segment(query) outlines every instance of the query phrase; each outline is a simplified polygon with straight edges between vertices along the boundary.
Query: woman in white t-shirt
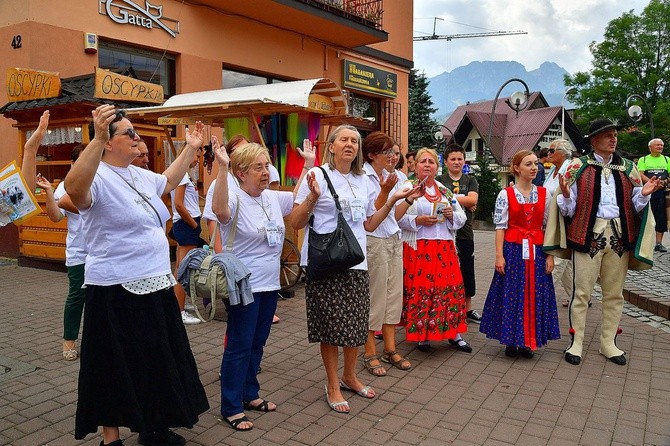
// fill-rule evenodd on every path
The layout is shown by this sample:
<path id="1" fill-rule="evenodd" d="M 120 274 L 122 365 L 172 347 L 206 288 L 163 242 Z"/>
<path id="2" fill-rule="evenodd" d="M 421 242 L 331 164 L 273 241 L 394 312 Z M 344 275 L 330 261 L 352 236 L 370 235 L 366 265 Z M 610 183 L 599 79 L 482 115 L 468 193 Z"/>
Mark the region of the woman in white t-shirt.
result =
<path id="1" fill-rule="evenodd" d="M 220 240 L 227 241 L 233 232 L 232 253 L 252 272 L 249 280 L 253 296 L 253 303 L 230 305 L 230 301 L 224 301 L 228 314 L 225 348 L 220 371 L 221 399 L 221 415 L 230 426 L 239 431 L 247 431 L 253 428 L 253 423 L 246 417 L 244 410 L 267 412 L 275 411 L 277 405 L 259 397 L 260 386 L 256 374 L 262 359 L 264 346 L 269 335 L 273 317 L 276 308 L 279 288 L 280 259 L 285 233 L 284 217 L 291 213 L 293 206 L 293 196 L 291 192 L 268 190 L 270 157 L 266 148 L 256 143 L 249 143 L 237 146 L 230 158 L 224 149 L 214 137 L 212 144 L 219 167 L 216 184 L 213 194 L 212 207 L 220 225 Z M 228 188 L 229 165 L 238 182 L 239 186 L 232 190 Z"/>
<path id="2" fill-rule="evenodd" d="M 342 395 L 343 388 L 366 398 L 374 398 L 376 394 L 372 388 L 361 383 L 356 374 L 356 363 L 359 346 L 364 345 L 367 339 L 370 302 L 367 259 L 348 270 L 322 279 L 308 279 L 306 285 L 306 297 L 308 332 L 308 341 L 320 343 L 320 351 L 327 377 L 326 397 L 329 408 L 339 413 L 348 413 L 351 408 Z M 345 220 L 350 227 L 362 249 L 366 253 L 366 231 L 374 231 L 394 207 L 395 203 L 412 193 L 415 189 L 399 190 L 379 208 L 375 210 L 376 191 L 363 170 L 363 156 L 360 147 L 361 138 L 355 127 L 343 124 L 335 129 L 328 139 L 324 155 L 323 168 L 329 177 L 339 198 Z M 295 201 L 296 206 L 292 215 L 292 223 L 295 229 L 305 229 L 313 214 L 313 229 L 320 234 L 334 232 L 337 222 L 337 211 L 333 196 L 328 189 L 323 170 L 314 167 L 300 186 Z M 301 260 L 303 267 L 309 262 L 307 249 L 310 234 L 306 231 L 302 247 Z M 344 365 L 342 379 L 338 377 L 338 347 L 343 347 Z"/>
<path id="3" fill-rule="evenodd" d="M 94 110 L 89 132 L 93 138 L 65 178 L 65 187 L 74 205 L 79 209 L 88 252 L 85 267 L 86 302 L 82 337 L 75 438 L 81 439 L 103 426 L 103 445 L 120 446 L 119 424 L 139 433 L 139 444 L 183 444 L 184 438 L 168 428 L 179 427 L 191 428 L 209 407 L 173 290 L 176 281 L 172 275 L 165 226 L 170 213 L 160 198 L 179 184 L 198 149 L 202 146 L 204 126 L 199 121 L 193 130 L 186 129 L 186 148 L 162 175 L 130 165 L 139 154 L 137 133 L 123 111 L 116 111 L 113 105 L 102 105 Z"/>
<path id="4" fill-rule="evenodd" d="M 67 231 L 65 255 L 69 286 L 68 294 L 66 298 L 64 307 L 63 356 L 65 360 L 71 361 L 78 359 L 78 353 L 75 342 L 78 338 L 85 301 L 85 290 L 81 287 L 84 283 L 84 272 L 86 256 L 86 249 L 83 232 L 81 226 L 81 218 L 78 211 L 71 202 L 64 189 L 64 182 L 60 182 L 54 192 L 51 183 L 39 173 L 35 183 L 46 192 L 46 207 L 47 215 L 51 221 L 58 222 L 67 216 Z M 73 148 L 71 155 L 72 161 L 76 160 L 85 146 L 80 144 Z"/>
<path id="5" fill-rule="evenodd" d="M 188 252 L 198 246 L 201 232 L 200 221 L 201 213 L 199 205 L 199 197 L 197 185 L 187 172 L 177 187 L 170 192 L 172 204 L 173 225 L 172 230 L 174 237 L 178 244 L 176 251 L 176 262 L 177 268 Z M 175 287 L 175 292 L 181 313 L 182 321 L 188 325 L 197 324 L 201 322 L 199 318 L 194 317 L 185 311 L 186 292 L 178 283 Z M 197 165 L 200 153 L 196 152 L 189 167 L 190 170 Z"/>

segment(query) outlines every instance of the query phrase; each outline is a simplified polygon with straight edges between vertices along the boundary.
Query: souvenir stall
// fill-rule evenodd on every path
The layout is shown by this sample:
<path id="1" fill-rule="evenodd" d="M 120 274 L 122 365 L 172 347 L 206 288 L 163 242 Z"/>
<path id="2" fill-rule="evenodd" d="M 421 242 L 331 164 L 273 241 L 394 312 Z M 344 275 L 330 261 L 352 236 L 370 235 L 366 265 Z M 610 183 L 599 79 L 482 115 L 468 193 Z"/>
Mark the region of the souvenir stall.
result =
<path id="1" fill-rule="evenodd" d="M 0 114 L 17 122 L 13 125 L 19 133 L 16 162 L 19 166 L 22 162 L 24 144 L 37 127 L 40 117 L 46 109 L 50 112 L 48 131 L 37 153 L 36 171 L 52 182 L 54 188 L 66 177 L 71 163 L 71 151 L 76 145 L 89 143 L 88 124 L 91 120 L 91 111 L 103 103 L 113 103 L 125 109 L 162 101 L 162 89 L 159 100 L 142 100 L 122 95 L 110 95 L 103 92 L 105 79 L 109 82 L 109 77 L 134 84 L 147 84 L 129 77 L 97 69 L 97 73 L 60 80 L 57 73 L 49 73 L 51 82 L 58 83 L 59 88 L 42 96 L 10 98 L 10 102 L 0 108 Z M 38 189 L 35 195 L 44 212 L 27 220 L 19 226 L 19 265 L 52 269 L 64 270 L 67 223 L 65 219 L 57 223 L 51 222 L 45 212 L 45 193 Z M 160 171 L 164 164 L 162 146 L 166 131 L 163 127 L 141 122 L 135 128 L 148 145 L 150 156 L 150 168 Z M 35 78 L 36 74 L 46 76 L 45 72 L 18 69 L 18 73 Z"/>

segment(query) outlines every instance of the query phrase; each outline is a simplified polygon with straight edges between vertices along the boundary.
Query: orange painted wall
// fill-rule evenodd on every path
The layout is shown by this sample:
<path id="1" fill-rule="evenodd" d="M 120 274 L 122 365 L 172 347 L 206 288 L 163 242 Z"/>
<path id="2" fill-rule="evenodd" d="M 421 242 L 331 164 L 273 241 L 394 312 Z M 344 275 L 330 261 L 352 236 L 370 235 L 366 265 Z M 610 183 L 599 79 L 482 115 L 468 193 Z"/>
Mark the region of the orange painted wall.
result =
<path id="1" fill-rule="evenodd" d="M 60 72 L 61 78 L 93 73 L 98 63 L 98 56 L 84 53 L 84 32 L 95 33 L 100 38 L 159 51 L 165 50 L 176 57 L 177 92 L 181 93 L 222 88 L 222 65 L 247 71 L 262 73 L 289 80 L 328 77 L 342 85 L 342 60 L 346 58 L 398 74 L 398 97 L 394 101 L 402 104 L 402 141 L 407 141 L 408 101 L 408 68 L 362 55 L 354 50 L 338 47 L 248 18 L 221 13 L 210 8 L 195 6 L 175 0 L 158 0 L 151 3 L 163 6 L 163 16 L 179 20 L 181 32 L 174 38 L 159 28 L 147 29 L 138 26 L 118 24 L 98 12 L 99 0 L 74 1 L 70 0 L 0 0 L 0 77 L 4 77 L 8 67 L 17 67 Z M 387 42 L 370 45 L 374 49 L 385 52 L 408 61 L 412 60 L 412 28 L 413 0 L 384 0 L 383 25 L 389 37 Z M 0 116 L 0 167 L 17 157 L 18 136 L 12 120 Z M 13 49 L 10 45 L 14 35 L 22 35 L 22 49 Z M 7 93 L 0 90 L 0 106 L 7 102 Z M 9 232 L 0 228 L 0 240 Z M 0 256 L 4 252 L 0 245 Z"/>

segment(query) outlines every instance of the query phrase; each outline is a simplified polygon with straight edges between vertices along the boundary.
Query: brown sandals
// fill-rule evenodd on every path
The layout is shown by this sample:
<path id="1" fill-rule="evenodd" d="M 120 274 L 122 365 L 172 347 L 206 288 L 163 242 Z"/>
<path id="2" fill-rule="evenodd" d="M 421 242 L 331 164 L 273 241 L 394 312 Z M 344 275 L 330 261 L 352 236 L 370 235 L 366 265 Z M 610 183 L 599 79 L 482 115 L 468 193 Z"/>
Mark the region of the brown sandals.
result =
<path id="1" fill-rule="evenodd" d="M 407 359 L 401 355 L 396 351 L 389 352 L 385 351 L 384 352 L 381 358 L 382 361 L 388 363 L 401 370 L 409 370 L 412 366 L 408 359 Z M 396 355 L 400 358 L 394 361 L 393 359 Z"/>
<path id="2" fill-rule="evenodd" d="M 371 375 L 376 376 L 384 376 L 387 374 L 385 369 L 379 360 L 380 359 L 378 355 L 374 355 L 372 356 L 363 356 L 363 363 L 366 369 Z M 371 361 L 375 361 L 376 360 L 380 363 L 377 365 L 373 365 Z"/>

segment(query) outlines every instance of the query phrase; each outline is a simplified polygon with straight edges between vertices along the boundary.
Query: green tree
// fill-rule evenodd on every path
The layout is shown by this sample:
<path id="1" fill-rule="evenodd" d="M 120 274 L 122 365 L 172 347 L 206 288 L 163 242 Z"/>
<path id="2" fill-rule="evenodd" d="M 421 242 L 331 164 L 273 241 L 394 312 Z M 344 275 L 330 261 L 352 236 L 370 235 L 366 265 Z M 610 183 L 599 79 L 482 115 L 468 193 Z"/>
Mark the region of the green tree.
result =
<path id="1" fill-rule="evenodd" d="M 630 94 L 638 94 L 646 98 L 652 112 L 657 138 L 669 135 L 668 121 L 664 114 L 670 105 L 670 0 L 652 0 L 638 16 L 632 10 L 609 22 L 602 42 L 592 42 L 589 47 L 593 57 L 593 69 L 588 72 L 579 72 L 565 77 L 565 85 L 576 87 L 577 91 L 568 97 L 576 106 L 576 124 L 586 130 L 590 120 L 604 117 L 615 120 L 622 124 L 630 124 L 633 131 L 621 133 L 619 147 L 631 153 L 647 153 L 646 143 L 650 138 L 649 120 L 646 116 L 634 126 L 627 116 L 624 102 Z"/>
<path id="2" fill-rule="evenodd" d="M 479 196 L 474 218 L 480 220 L 491 222 L 495 206 L 496 197 L 501 189 L 498 180 L 497 175 L 490 169 L 488 161 L 481 157 L 476 160 L 478 168 L 474 173 L 479 185 Z"/>
<path id="3" fill-rule="evenodd" d="M 430 116 L 438 110 L 433 107 L 433 103 L 431 98 L 427 91 L 428 83 L 427 77 L 423 74 L 418 74 L 417 70 L 412 69 L 410 73 L 409 82 L 409 124 L 408 126 L 409 138 L 408 144 L 409 150 L 416 150 L 425 146 L 434 146 L 431 129 L 438 123 Z"/>

